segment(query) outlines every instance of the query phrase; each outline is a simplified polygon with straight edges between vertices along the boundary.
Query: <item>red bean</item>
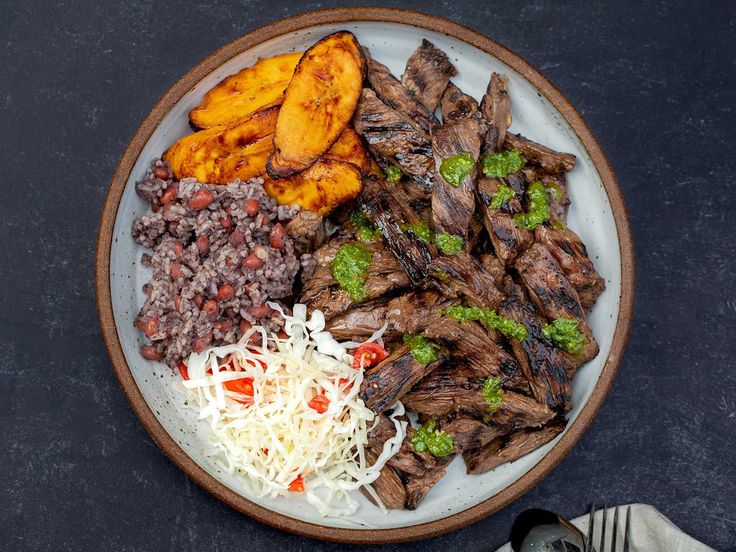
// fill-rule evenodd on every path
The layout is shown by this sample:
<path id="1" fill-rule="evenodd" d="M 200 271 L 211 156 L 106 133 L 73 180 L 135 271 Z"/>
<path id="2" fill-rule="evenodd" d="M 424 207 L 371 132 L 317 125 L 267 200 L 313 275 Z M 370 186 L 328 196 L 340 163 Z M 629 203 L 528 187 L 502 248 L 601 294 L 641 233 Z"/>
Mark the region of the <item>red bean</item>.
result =
<path id="1" fill-rule="evenodd" d="M 226 318 L 222 318 L 214 324 L 214 328 L 218 329 L 220 332 L 225 333 L 232 328 L 232 321 Z"/>
<path id="2" fill-rule="evenodd" d="M 217 296 L 218 301 L 227 301 L 235 296 L 235 290 L 233 286 L 229 284 L 224 284 L 219 286 Z"/>
<path id="3" fill-rule="evenodd" d="M 195 294 L 193 300 L 197 308 L 201 308 L 203 303 L 203 296 L 200 294 Z"/>
<path id="4" fill-rule="evenodd" d="M 284 227 L 279 223 L 275 224 L 271 231 L 269 239 L 270 245 L 274 248 L 279 250 L 284 248 L 286 243 L 286 233 Z"/>
<path id="5" fill-rule="evenodd" d="M 147 360 L 158 361 L 163 360 L 164 354 L 156 351 L 153 346 L 145 345 L 140 347 L 140 353 L 143 358 Z"/>
<path id="6" fill-rule="evenodd" d="M 244 243 L 244 236 L 243 232 L 239 230 L 235 230 L 230 236 L 229 240 L 230 244 L 234 247 L 238 247 Z"/>
<path id="7" fill-rule="evenodd" d="M 135 324 L 137 328 L 143 332 L 146 336 L 150 338 L 157 332 L 158 328 L 159 318 L 157 317 L 152 317 L 147 320 L 143 320 L 141 319 L 137 320 Z"/>
<path id="8" fill-rule="evenodd" d="M 243 334 L 249 330 L 252 326 L 252 324 L 248 321 L 244 319 L 240 321 L 239 326 L 241 333 L 242 334 Z"/>
<path id="9" fill-rule="evenodd" d="M 183 273 L 181 264 L 177 263 L 172 263 L 170 267 L 170 274 L 172 278 L 178 279 L 183 277 Z"/>
<path id="10" fill-rule="evenodd" d="M 225 215 L 221 220 L 221 224 L 224 229 L 228 230 L 232 229 L 233 225 L 232 219 L 229 215 Z"/>
<path id="11" fill-rule="evenodd" d="M 219 309 L 216 301 L 210 299 L 205 302 L 202 309 L 206 313 L 207 313 L 210 318 L 214 320 L 218 313 Z"/>
<path id="12" fill-rule="evenodd" d="M 254 199 L 248 199 L 243 202 L 243 208 L 247 216 L 253 217 L 257 215 L 260 209 L 260 205 L 258 201 Z"/>
<path id="13" fill-rule="evenodd" d="M 264 317 L 272 310 L 268 305 L 264 304 L 263 305 L 251 307 L 250 310 L 251 315 L 257 319 Z"/>
<path id="14" fill-rule="evenodd" d="M 210 205 L 214 201 L 214 197 L 212 193 L 208 190 L 204 189 L 200 189 L 193 193 L 192 197 L 189 201 L 189 207 L 194 210 L 200 210 L 204 209 Z"/>
<path id="15" fill-rule="evenodd" d="M 165 205 L 170 203 L 176 200 L 178 196 L 178 183 L 174 182 L 168 186 L 166 190 L 164 190 L 160 199 L 160 202 Z"/>
<path id="16" fill-rule="evenodd" d="M 176 257 L 180 257 L 183 251 L 184 245 L 180 242 L 176 242 L 174 248 L 175 255 Z"/>
<path id="17" fill-rule="evenodd" d="M 163 166 L 159 166 L 155 168 L 153 172 L 155 177 L 163 180 L 167 180 L 169 177 L 169 172 L 167 168 Z"/>
<path id="18" fill-rule="evenodd" d="M 192 347 L 195 352 L 199 353 L 203 351 L 207 347 L 210 345 L 212 338 L 212 331 L 205 336 L 198 337 L 193 340 Z"/>
<path id="19" fill-rule="evenodd" d="M 204 255 L 208 253 L 210 248 L 210 244 L 208 238 L 205 236 L 199 236 L 196 240 L 196 245 L 198 250 L 201 255 Z"/>
<path id="20" fill-rule="evenodd" d="M 237 264 L 235 260 L 230 257 L 226 257 L 225 262 L 226 266 L 231 267 L 233 267 Z"/>
<path id="21" fill-rule="evenodd" d="M 246 268 L 255 270 L 259 269 L 264 266 L 264 261 L 258 257 L 255 253 L 252 253 L 246 257 L 244 261 L 244 265 Z"/>

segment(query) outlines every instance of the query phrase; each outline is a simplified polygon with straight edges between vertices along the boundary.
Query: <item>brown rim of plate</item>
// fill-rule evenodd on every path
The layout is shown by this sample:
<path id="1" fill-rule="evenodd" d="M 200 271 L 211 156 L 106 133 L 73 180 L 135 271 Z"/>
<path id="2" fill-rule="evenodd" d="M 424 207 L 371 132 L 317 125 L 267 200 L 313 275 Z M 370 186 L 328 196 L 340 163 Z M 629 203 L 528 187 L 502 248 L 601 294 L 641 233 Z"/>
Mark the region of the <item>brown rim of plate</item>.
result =
<path id="1" fill-rule="evenodd" d="M 142 123 L 122 156 L 112 179 L 100 220 L 96 257 L 96 288 L 98 311 L 105 344 L 121 387 L 138 417 L 153 439 L 174 463 L 211 494 L 239 511 L 275 528 L 313 538 L 345 543 L 397 543 L 427 538 L 459 529 L 486 517 L 509 504 L 531 489 L 565 457 L 581 437 L 597 413 L 612 385 L 624 352 L 632 321 L 635 283 L 635 263 L 632 237 L 627 210 L 612 168 L 589 128 L 580 115 L 558 89 L 521 57 L 489 38 L 467 27 L 440 17 L 403 9 L 366 7 L 328 9 L 297 15 L 259 28 L 217 50 L 179 79 L 154 107 Z M 620 245 L 621 271 L 620 309 L 610 352 L 593 392 L 577 418 L 558 442 L 534 467 L 505 489 L 482 502 L 463 511 L 438 520 L 400 528 L 367 530 L 328 527 L 292 518 L 255 504 L 218 481 L 192 460 L 167 432 L 144 399 L 125 359 L 117 333 L 113 315 L 109 267 L 114 226 L 120 201 L 133 167 L 147 141 L 165 116 L 182 96 L 207 75 L 235 56 L 265 41 L 284 34 L 316 25 L 366 21 L 389 22 L 413 26 L 445 34 L 463 41 L 497 58 L 527 79 L 565 118 L 589 154 L 601 178 L 611 205 Z"/>

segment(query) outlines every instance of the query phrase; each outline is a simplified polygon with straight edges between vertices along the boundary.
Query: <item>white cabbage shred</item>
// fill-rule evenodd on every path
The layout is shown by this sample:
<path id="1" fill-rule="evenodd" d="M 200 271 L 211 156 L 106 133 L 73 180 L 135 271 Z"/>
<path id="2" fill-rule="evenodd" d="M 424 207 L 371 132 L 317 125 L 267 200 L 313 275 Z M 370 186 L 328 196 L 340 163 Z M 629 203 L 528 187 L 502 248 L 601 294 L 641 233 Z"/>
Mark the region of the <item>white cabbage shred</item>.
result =
<path id="1" fill-rule="evenodd" d="M 323 516 L 344 516 L 352 514 L 359 504 L 349 495 L 364 485 L 381 506 L 380 501 L 369 485 L 379 477 L 381 468 L 399 449 L 406 433 L 407 422 L 398 418 L 404 414 L 403 405 L 398 401 L 390 415 L 396 429 L 396 435 L 388 440 L 374 465 L 367 466 L 364 451 L 375 415 L 358 396 L 363 376 L 362 369 L 352 368 L 353 357 L 346 349 L 357 347 L 359 343 L 339 343 L 326 331 L 324 315 L 317 309 L 308 320 L 306 305 L 296 304 L 290 317 L 275 303 L 268 304 L 284 316 L 286 338 L 269 337 L 263 327 L 253 326 L 237 344 L 212 348 L 199 354 L 193 352 L 188 361 L 188 379 L 182 382 L 190 407 L 197 411 L 201 420 L 206 420 L 211 430 L 211 459 L 229 474 L 244 474 L 258 497 L 295 495 L 288 488 L 298 475 L 303 477 L 306 499 Z M 223 382 L 250 377 L 253 388 L 253 399 L 224 388 Z M 329 402 L 326 412 L 320 413 L 308 405 L 310 399 L 322 394 Z M 250 340 L 260 333 L 260 343 L 275 345 L 275 350 L 253 345 Z M 386 326 L 368 340 L 379 340 Z"/>

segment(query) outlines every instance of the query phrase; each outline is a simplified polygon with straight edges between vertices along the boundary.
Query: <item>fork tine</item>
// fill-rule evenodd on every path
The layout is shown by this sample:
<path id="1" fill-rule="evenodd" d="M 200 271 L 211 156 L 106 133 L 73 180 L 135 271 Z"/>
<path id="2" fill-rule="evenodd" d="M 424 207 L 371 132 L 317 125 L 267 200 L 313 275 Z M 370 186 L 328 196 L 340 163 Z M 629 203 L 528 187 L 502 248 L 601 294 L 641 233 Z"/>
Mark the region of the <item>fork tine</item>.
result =
<path id="1" fill-rule="evenodd" d="M 617 505 L 614 511 L 615 511 L 614 515 L 613 524 L 612 539 L 611 552 L 616 552 L 618 525 L 619 509 Z"/>
<path id="2" fill-rule="evenodd" d="M 606 541 L 605 539 L 606 535 L 607 513 L 608 513 L 607 506 L 604 506 L 602 513 L 602 525 L 599 552 L 605 552 L 606 548 Z"/>
<path id="3" fill-rule="evenodd" d="M 629 552 L 630 540 L 630 520 L 631 522 L 630 514 L 630 506 L 627 506 L 625 527 L 624 538 L 624 545 L 623 552 Z"/>
<path id="4" fill-rule="evenodd" d="M 593 541 L 595 521 L 595 504 L 592 502 L 590 510 L 589 522 L 588 535 L 587 540 L 585 544 L 585 552 L 593 552 Z"/>

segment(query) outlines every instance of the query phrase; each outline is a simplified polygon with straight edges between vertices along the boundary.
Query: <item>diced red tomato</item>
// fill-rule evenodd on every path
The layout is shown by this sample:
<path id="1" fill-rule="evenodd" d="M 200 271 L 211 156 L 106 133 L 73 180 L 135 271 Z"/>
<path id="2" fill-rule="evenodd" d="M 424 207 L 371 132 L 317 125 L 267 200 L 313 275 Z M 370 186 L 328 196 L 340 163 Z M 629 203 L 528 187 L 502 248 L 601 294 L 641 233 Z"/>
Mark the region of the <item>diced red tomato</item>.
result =
<path id="1" fill-rule="evenodd" d="M 189 380 L 188 370 L 188 366 L 184 362 L 180 362 L 178 366 L 178 369 L 181 375 L 184 380 Z"/>
<path id="2" fill-rule="evenodd" d="M 308 406 L 314 410 L 321 414 L 327 411 L 330 403 L 329 399 L 322 394 L 314 397 L 308 402 Z"/>
<path id="3" fill-rule="evenodd" d="M 338 381 L 338 387 L 343 388 L 347 391 L 351 389 L 353 384 L 348 379 L 344 378 L 340 378 Z"/>
<path id="4" fill-rule="evenodd" d="M 382 347 L 376 343 L 373 342 L 369 343 L 364 343 L 357 348 L 354 355 L 353 367 L 357 369 L 361 367 L 361 360 L 364 367 L 369 367 L 377 364 L 388 357 L 389 353 Z"/>
<path id="5" fill-rule="evenodd" d="M 241 378 L 243 379 L 232 380 L 223 382 L 223 386 L 230 391 L 241 394 L 247 396 L 252 397 L 254 393 L 253 382 L 253 378 Z"/>
<path id="6" fill-rule="evenodd" d="M 304 492 L 305 488 L 303 477 L 299 475 L 289 484 L 289 490 L 292 492 Z"/>
<path id="7" fill-rule="evenodd" d="M 263 454 L 267 456 L 269 453 L 269 449 L 267 448 L 263 448 L 261 449 Z"/>

